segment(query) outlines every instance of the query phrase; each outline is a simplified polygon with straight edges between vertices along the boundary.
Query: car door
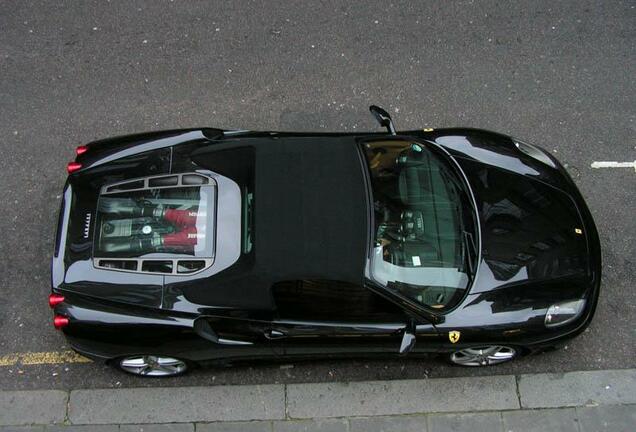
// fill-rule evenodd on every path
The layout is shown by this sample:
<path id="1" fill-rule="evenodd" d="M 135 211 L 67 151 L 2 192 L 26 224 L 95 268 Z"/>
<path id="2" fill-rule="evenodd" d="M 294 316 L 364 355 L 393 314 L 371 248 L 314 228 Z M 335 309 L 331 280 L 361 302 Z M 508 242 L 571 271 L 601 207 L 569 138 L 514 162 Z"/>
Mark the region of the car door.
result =
<path id="1" fill-rule="evenodd" d="M 295 358 L 304 357 L 341 357 L 361 355 L 397 354 L 399 349 L 405 327 L 405 323 L 395 322 L 380 323 L 320 321 L 281 320 L 274 322 L 270 333 L 284 340 L 284 347 L 285 357 Z"/>
<path id="2" fill-rule="evenodd" d="M 342 281 L 320 280 L 295 280 L 276 283 L 272 288 L 278 314 L 267 333 L 267 339 L 284 341 L 285 357 L 321 357 L 398 354 L 404 333 L 412 319 L 401 308 L 362 286 Z M 417 325 L 418 338 L 423 339 L 428 335 L 436 337 L 437 333 L 433 325 Z"/>
<path id="3" fill-rule="evenodd" d="M 257 320 L 220 316 L 200 316 L 194 323 L 194 331 L 201 337 L 210 343 L 210 349 L 213 353 L 210 358 L 235 359 L 257 359 L 277 357 L 283 355 L 282 340 L 268 337 L 273 325 L 271 320 Z"/>

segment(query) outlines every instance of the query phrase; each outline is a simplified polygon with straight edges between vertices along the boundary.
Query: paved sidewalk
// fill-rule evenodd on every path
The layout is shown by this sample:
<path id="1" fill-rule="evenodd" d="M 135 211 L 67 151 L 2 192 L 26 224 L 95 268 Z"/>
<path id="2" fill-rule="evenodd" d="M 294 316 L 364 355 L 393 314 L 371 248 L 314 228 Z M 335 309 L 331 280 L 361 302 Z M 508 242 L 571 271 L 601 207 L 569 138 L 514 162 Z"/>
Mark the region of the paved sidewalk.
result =
<path id="1" fill-rule="evenodd" d="M 74 431 L 78 430 L 105 431 L 204 431 L 208 432 L 305 431 L 369 431 L 556 431 L 636 431 L 636 369 L 617 370 L 572 372 L 563 374 L 540 374 L 440 379 L 275 385 L 75 390 L 68 392 L 56 390 L 0 392 L 0 431 L 21 430 Z"/>

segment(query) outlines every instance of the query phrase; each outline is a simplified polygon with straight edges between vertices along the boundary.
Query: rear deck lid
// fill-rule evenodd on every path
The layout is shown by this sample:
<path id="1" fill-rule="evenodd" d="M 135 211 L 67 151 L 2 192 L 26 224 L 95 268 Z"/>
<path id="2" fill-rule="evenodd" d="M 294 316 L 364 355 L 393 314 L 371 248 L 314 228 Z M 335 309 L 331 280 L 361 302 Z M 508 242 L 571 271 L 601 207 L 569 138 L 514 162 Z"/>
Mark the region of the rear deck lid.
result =
<path id="1" fill-rule="evenodd" d="M 93 263 L 96 268 L 135 272 L 169 274 L 185 274 L 197 272 L 209 266 L 213 262 L 215 250 L 214 239 L 216 196 L 216 183 L 211 178 L 195 173 L 149 177 L 103 186 L 97 205 L 93 246 Z"/>

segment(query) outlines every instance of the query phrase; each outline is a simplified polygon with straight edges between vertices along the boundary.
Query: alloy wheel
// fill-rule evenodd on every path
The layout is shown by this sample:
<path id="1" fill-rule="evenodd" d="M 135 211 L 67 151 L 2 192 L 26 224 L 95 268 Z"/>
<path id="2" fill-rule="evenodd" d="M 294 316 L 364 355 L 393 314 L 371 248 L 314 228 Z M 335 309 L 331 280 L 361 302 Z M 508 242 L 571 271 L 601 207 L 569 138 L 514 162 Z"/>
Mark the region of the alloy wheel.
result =
<path id="1" fill-rule="evenodd" d="M 164 377 L 177 375 L 187 371 L 187 364 L 183 361 L 175 358 L 169 357 L 150 355 L 140 355 L 122 358 L 119 362 L 119 367 L 123 370 L 129 373 L 143 376 Z"/>
<path id="2" fill-rule="evenodd" d="M 461 366 L 485 366 L 497 364 L 512 360 L 517 354 L 516 350 L 514 348 L 506 346 L 485 346 L 481 347 L 476 347 L 466 348 L 455 352 L 450 355 L 450 361 Z"/>

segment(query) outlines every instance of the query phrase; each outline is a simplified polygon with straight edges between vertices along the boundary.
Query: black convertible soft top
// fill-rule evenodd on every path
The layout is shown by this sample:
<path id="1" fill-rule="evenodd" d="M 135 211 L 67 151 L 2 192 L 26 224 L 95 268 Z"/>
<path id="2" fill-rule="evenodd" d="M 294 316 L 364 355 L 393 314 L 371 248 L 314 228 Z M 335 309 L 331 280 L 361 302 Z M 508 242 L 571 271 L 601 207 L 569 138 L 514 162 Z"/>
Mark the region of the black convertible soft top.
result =
<path id="1" fill-rule="evenodd" d="M 235 265 L 199 283 L 182 287 L 187 298 L 195 303 L 262 310 L 273 308 L 270 289 L 274 282 L 303 279 L 323 279 L 363 284 L 368 232 L 368 216 L 363 163 L 354 137 L 315 136 L 311 137 L 274 137 L 225 140 L 194 152 L 192 159 L 196 164 L 234 179 L 241 186 L 252 183 L 254 194 L 254 252 L 243 255 Z"/>

